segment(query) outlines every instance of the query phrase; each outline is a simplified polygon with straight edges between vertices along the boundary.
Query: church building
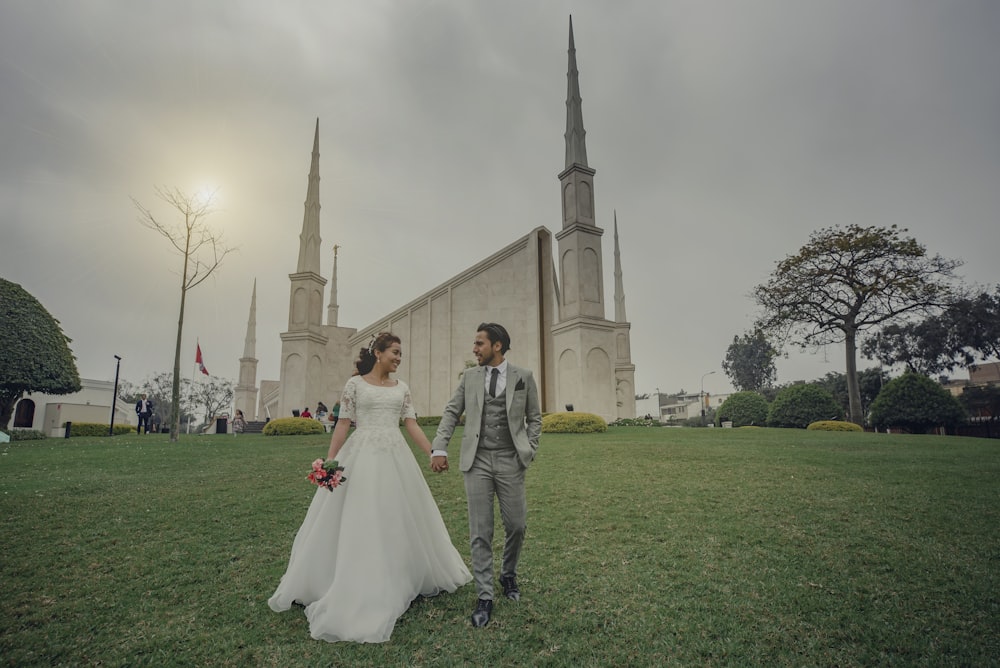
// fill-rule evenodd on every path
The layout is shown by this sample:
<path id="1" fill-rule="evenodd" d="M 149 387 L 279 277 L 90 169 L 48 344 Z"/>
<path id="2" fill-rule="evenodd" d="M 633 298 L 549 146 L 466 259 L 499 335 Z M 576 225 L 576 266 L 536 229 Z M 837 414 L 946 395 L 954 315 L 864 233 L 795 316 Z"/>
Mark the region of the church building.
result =
<path id="1" fill-rule="evenodd" d="M 635 416 L 634 370 L 630 348 L 630 325 L 626 317 L 617 223 L 614 219 L 614 320 L 606 319 L 602 239 L 605 230 L 597 226 L 594 192 L 595 169 L 588 164 L 573 30 L 570 18 L 565 167 L 558 176 L 563 218 L 555 235 L 541 225 L 447 281 L 362 328 L 341 327 L 338 322 L 336 248 L 325 318 L 323 306 L 328 282 L 320 273 L 319 123 L 316 124 L 297 264 L 290 278 L 287 330 L 281 334 L 280 380 L 256 383 L 255 334 L 256 284 L 234 403 L 250 420 L 290 416 L 293 410 L 323 402 L 330 406 L 338 401 L 359 350 L 378 332 L 391 331 L 401 338 L 405 354 L 397 375 L 410 386 L 417 415 L 440 415 L 455 389 L 462 371 L 473 363 L 472 344 L 477 325 L 485 321 L 499 322 L 510 331 L 511 349 L 506 356 L 512 363 L 532 370 L 538 383 L 543 413 L 570 410 L 594 413 L 609 421 Z"/>

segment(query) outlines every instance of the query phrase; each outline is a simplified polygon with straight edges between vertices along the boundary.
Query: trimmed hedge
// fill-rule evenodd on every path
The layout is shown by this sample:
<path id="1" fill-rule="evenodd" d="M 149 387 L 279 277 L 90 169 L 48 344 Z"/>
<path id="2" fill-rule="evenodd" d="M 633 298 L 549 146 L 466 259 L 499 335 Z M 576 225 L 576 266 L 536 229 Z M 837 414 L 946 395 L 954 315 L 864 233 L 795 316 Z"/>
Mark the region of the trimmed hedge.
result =
<path id="1" fill-rule="evenodd" d="M 822 420 L 810 423 L 806 428 L 808 430 L 834 431 L 839 432 L 864 432 L 863 428 L 855 423 L 843 421 Z"/>
<path id="2" fill-rule="evenodd" d="M 658 427 L 663 426 L 659 421 L 652 418 L 619 418 L 609 424 L 610 427 L 629 426 Z"/>
<path id="3" fill-rule="evenodd" d="M 423 426 L 435 426 L 439 425 L 442 416 L 418 416 L 416 419 L 418 425 Z"/>
<path id="4" fill-rule="evenodd" d="M 324 433 L 325 429 L 319 421 L 310 418 L 292 417 L 274 419 L 268 422 L 262 430 L 263 435 L 270 436 L 305 435 L 311 434 Z"/>
<path id="5" fill-rule="evenodd" d="M 560 412 L 544 415 L 542 419 L 542 433 L 594 433 L 607 431 L 608 426 L 604 419 L 597 415 L 583 412 Z"/>
<path id="6" fill-rule="evenodd" d="M 42 431 L 27 429 L 12 429 L 8 434 L 12 442 L 17 441 L 38 440 L 46 438 L 46 434 Z"/>
<path id="7" fill-rule="evenodd" d="M 732 422 L 734 427 L 739 427 L 753 425 L 764 425 L 767 418 L 768 407 L 767 400 L 761 394 L 751 391 L 742 391 L 730 395 L 716 411 L 716 425 L 721 427 L 723 422 Z"/>
<path id="8" fill-rule="evenodd" d="M 952 429 L 965 418 L 965 410 L 957 398 L 935 381 L 924 375 L 908 371 L 902 375 L 888 382 L 873 402 L 870 411 L 870 422 L 877 428 L 897 428 L 913 433 L 924 433 L 933 428 L 940 426 Z"/>
<path id="9" fill-rule="evenodd" d="M 94 423 L 81 423 L 73 422 L 70 431 L 70 437 L 87 437 L 108 436 L 110 424 Z M 125 424 L 116 424 L 114 427 L 114 435 L 121 435 L 135 432 L 136 426 Z"/>
<path id="10" fill-rule="evenodd" d="M 843 414 L 843 409 L 836 401 L 831 393 L 818 385 L 808 384 L 800 384 L 787 387 L 779 392 L 770 406 L 767 417 L 767 426 L 785 428 L 804 428 L 814 422 L 834 419 Z"/>

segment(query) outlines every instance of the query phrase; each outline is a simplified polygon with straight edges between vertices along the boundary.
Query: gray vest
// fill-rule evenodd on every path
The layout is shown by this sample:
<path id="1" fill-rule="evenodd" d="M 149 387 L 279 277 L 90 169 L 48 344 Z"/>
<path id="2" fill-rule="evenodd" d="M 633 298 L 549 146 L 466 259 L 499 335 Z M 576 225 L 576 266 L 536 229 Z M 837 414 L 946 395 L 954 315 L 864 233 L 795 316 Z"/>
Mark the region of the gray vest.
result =
<path id="1" fill-rule="evenodd" d="M 480 437 L 479 447 L 488 450 L 495 450 L 514 449 L 513 441 L 511 435 L 507 418 L 506 403 L 505 399 L 506 389 L 496 397 L 490 397 L 487 392 L 485 399 Z"/>

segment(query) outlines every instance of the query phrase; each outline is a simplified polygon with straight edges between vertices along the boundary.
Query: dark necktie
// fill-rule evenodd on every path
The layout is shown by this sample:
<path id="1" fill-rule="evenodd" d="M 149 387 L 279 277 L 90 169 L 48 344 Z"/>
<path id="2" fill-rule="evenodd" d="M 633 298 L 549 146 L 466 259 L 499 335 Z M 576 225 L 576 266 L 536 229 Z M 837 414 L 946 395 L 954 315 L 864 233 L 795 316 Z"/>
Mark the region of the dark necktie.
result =
<path id="1" fill-rule="evenodd" d="M 491 397 L 496 397 L 496 392 L 497 382 L 499 374 L 499 370 L 497 368 L 493 368 L 491 374 L 489 389 L 489 393 Z"/>

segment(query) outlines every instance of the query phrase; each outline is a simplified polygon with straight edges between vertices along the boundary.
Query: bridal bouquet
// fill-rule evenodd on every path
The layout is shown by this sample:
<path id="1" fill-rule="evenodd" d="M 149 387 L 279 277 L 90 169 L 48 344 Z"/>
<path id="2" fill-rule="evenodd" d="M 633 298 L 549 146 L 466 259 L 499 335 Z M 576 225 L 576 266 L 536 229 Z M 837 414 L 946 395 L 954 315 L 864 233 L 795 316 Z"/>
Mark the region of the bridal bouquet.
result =
<path id="1" fill-rule="evenodd" d="M 307 476 L 307 480 L 318 486 L 326 488 L 331 491 L 347 480 L 346 476 L 343 475 L 344 467 L 339 465 L 337 460 L 330 460 L 316 459 L 312 464 L 312 469 Z"/>

